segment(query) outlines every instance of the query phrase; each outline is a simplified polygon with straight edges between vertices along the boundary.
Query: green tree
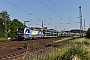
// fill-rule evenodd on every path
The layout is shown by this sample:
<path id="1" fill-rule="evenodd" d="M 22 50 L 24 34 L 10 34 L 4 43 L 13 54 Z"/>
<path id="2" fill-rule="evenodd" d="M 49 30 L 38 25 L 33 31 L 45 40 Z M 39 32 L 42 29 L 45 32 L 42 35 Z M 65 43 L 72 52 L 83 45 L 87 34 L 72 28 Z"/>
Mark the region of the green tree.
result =
<path id="1" fill-rule="evenodd" d="M 90 38 L 90 28 L 89 28 L 86 33 L 86 37 L 89 38 Z"/>
<path id="2" fill-rule="evenodd" d="M 0 18 L 5 19 L 6 16 L 6 20 L 10 20 L 10 13 L 9 15 L 7 11 L 1 11 L 0 16 Z"/>
<path id="3" fill-rule="evenodd" d="M 5 22 L 10 21 L 10 16 L 9 18 L 10 14 L 9 15 L 7 11 L 1 11 L 0 16 L 0 37 L 4 37 L 6 33 L 5 30 Z M 8 25 L 8 23 L 6 23 L 6 28 Z"/>
<path id="4" fill-rule="evenodd" d="M 9 28 L 8 32 L 9 30 L 8 36 L 14 38 L 16 35 L 16 31 L 18 27 L 23 26 L 24 26 L 22 22 L 21 22 L 17 19 L 15 19 L 11 21 L 10 25 L 11 26 L 7 28 Z"/>
<path id="5" fill-rule="evenodd" d="M 0 37 L 3 37 L 4 36 L 3 32 L 4 34 L 4 26 L 3 19 L 0 18 Z"/>
<path id="6" fill-rule="evenodd" d="M 17 28 L 21 26 L 24 26 L 22 22 L 21 22 L 17 19 L 10 20 L 10 13 L 9 15 L 7 11 L 1 11 L 0 14 L 0 37 L 5 37 L 5 36 L 13 38 L 15 37 Z M 6 23 L 6 29 L 7 31 L 5 33 L 5 21 Z"/>

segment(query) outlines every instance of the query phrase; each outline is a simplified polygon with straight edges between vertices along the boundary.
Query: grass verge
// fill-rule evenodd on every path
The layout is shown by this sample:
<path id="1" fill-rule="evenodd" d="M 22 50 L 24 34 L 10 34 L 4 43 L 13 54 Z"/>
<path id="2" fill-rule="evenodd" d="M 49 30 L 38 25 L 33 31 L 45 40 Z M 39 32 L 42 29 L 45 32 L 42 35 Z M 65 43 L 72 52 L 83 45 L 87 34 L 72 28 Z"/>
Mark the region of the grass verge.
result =
<path id="1" fill-rule="evenodd" d="M 73 40 L 69 43 L 64 45 L 65 46 L 57 47 L 52 48 L 52 50 L 45 54 L 48 54 L 44 56 L 43 55 L 42 59 L 38 59 L 41 60 L 72 60 L 73 57 L 76 56 L 77 60 L 89 60 L 90 58 L 90 39 L 84 38 L 80 38 Z"/>

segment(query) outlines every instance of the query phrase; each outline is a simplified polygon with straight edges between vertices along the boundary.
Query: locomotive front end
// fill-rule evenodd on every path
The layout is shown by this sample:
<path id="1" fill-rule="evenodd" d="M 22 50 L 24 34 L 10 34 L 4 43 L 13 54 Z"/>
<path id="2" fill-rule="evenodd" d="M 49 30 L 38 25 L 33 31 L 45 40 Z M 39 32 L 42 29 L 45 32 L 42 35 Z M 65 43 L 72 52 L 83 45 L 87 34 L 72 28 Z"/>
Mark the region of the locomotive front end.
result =
<path id="1" fill-rule="evenodd" d="M 17 30 L 16 35 L 17 33 L 17 38 L 20 39 L 24 39 L 24 27 L 19 27 Z"/>

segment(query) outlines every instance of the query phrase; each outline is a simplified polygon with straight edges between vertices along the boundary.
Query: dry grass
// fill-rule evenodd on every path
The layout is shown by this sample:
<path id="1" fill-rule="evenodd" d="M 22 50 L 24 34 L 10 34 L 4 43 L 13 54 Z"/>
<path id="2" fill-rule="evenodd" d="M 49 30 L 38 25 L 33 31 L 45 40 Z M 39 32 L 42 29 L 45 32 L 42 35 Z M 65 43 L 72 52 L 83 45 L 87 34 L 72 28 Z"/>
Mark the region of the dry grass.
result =
<path id="1" fill-rule="evenodd" d="M 79 45 L 82 46 L 83 50 L 84 51 L 88 51 L 88 57 L 90 57 L 90 39 L 84 38 L 78 38 L 74 40 L 73 39 L 70 43 L 63 45 L 65 46 L 58 47 L 54 47 L 50 50 L 46 52 L 43 54 L 42 54 L 41 58 L 39 54 L 38 57 L 37 55 L 38 59 L 36 57 L 36 60 L 58 60 L 58 57 L 60 57 L 64 55 L 68 50 L 69 52 L 69 49 Z M 81 60 L 80 57 L 77 56 L 77 60 Z M 62 39 L 64 40 L 68 39 L 67 37 L 66 39 Z M 34 59 L 35 59 L 35 58 L 34 57 Z"/>
<path id="2" fill-rule="evenodd" d="M 56 49 L 58 50 L 51 50 L 53 51 L 48 53 L 50 54 L 48 56 L 50 57 L 44 59 L 47 60 L 54 60 L 57 56 L 61 56 L 67 51 L 71 48 L 77 46 L 77 44 L 81 44 L 83 47 L 84 51 L 88 51 L 89 53 L 89 57 L 90 55 L 90 46 L 89 44 L 88 46 L 84 44 L 85 41 L 89 43 L 90 44 L 90 39 L 84 38 L 79 38 L 73 41 L 71 41 L 71 43 L 65 45 L 59 48 Z M 77 60 L 81 60 L 78 56 L 77 59 Z M 66 40 L 65 38 L 64 40 Z"/>
<path id="3" fill-rule="evenodd" d="M 5 40 L 6 40 L 8 39 L 4 37 L 0 37 L 0 41 Z"/>

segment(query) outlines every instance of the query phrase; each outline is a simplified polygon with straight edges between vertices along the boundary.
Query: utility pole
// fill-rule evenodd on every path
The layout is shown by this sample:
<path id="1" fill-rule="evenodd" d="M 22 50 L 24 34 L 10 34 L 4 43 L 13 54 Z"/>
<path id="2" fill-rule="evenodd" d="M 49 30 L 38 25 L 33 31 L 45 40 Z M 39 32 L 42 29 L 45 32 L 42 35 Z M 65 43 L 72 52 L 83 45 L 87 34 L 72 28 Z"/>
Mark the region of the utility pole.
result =
<path id="1" fill-rule="evenodd" d="M 7 32 L 6 21 L 6 12 L 5 10 L 4 14 L 5 26 L 5 36 L 7 39 Z"/>
<path id="2" fill-rule="evenodd" d="M 85 18 L 84 20 L 84 32 L 85 30 Z"/>
<path id="3" fill-rule="evenodd" d="M 57 26 L 55 26 L 55 30 L 57 30 Z"/>
<path id="4" fill-rule="evenodd" d="M 29 21 L 24 21 L 24 26 L 26 26 L 25 23 L 27 22 L 31 22 Z"/>
<path id="5" fill-rule="evenodd" d="M 42 22 L 42 29 L 43 27 L 43 20 Z"/>
<path id="6" fill-rule="evenodd" d="M 80 36 L 81 38 L 83 34 L 83 30 L 82 32 L 83 29 L 82 24 L 82 16 L 81 9 L 81 5 L 79 8 L 79 12 L 80 24 Z"/>

